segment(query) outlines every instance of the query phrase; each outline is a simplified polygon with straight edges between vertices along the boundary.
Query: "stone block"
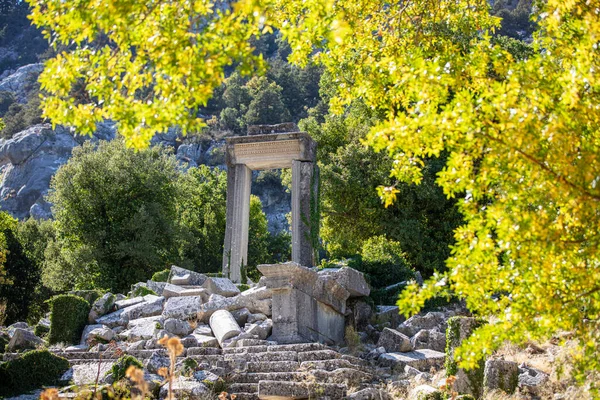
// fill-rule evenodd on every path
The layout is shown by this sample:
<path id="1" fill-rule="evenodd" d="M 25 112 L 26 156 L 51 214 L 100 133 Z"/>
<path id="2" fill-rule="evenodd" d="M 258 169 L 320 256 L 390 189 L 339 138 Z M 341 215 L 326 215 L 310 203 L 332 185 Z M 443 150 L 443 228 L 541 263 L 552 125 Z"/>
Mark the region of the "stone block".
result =
<path id="1" fill-rule="evenodd" d="M 232 315 L 233 315 L 238 325 L 243 326 L 245 325 L 247 321 L 250 314 L 249 310 L 246 308 L 242 308 L 237 310 L 232 311 Z"/>
<path id="2" fill-rule="evenodd" d="M 117 310 L 126 308 L 140 303 L 144 302 L 144 298 L 141 296 L 137 296 L 139 297 L 127 298 L 120 300 L 116 300 L 114 305 Z"/>
<path id="3" fill-rule="evenodd" d="M 206 280 L 202 286 L 204 288 L 211 294 L 218 294 L 227 297 L 232 297 L 240 294 L 240 290 L 232 281 L 227 278 L 210 277 Z"/>
<path id="4" fill-rule="evenodd" d="M 196 326 L 196 327 L 193 332 L 194 334 L 208 336 L 214 336 L 212 332 L 212 330 L 209 325 L 201 323 Z"/>
<path id="5" fill-rule="evenodd" d="M 38 346 L 44 344 L 43 340 L 35 335 L 35 334 L 25 329 L 17 328 L 13 330 L 13 334 L 7 346 L 8 352 L 14 352 L 15 350 L 34 349 Z"/>
<path id="6" fill-rule="evenodd" d="M 175 277 L 182 277 L 188 275 L 189 277 L 187 281 L 186 285 L 200 286 L 204 283 L 207 278 L 207 276 L 198 272 L 192 271 L 173 265 L 171 268 L 171 272 L 169 278 L 169 283 L 173 283 L 172 280 Z"/>
<path id="7" fill-rule="evenodd" d="M 164 298 L 162 297 L 152 295 L 148 295 L 143 297 L 143 302 L 124 308 L 120 317 L 124 321 L 128 321 L 136 319 L 141 318 L 159 315 L 161 314 L 163 308 Z"/>
<path id="8" fill-rule="evenodd" d="M 191 319 L 196 317 L 202 305 L 202 298 L 199 296 L 185 296 L 181 297 L 172 297 L 168 299 L 164 308 L 163 314 L 166 318 L 187 319 Z"/>
<path id="9" fill-rule="evenodd" d="M 350 293 L 350 297 L 358 297 L 369 296 L 370 292 L 370 288 L 367 282 L 364 277 L 363 273 L 352 268 L 346 267 L 342 267 L 332 274 L 333 278 Z"/>
<path id="10" fill-rule="evenodd" d="M 454 351 L 465 340 L 479 327 L 486 322 L 480 319 L 469 317 L 452 317 L 447 322 L 447 330 L 446 334 L 447 340 L 446 354 L 447 358 L 446 365 L 446 373 L 448 377 L 452 375 L 456 377 L 453 387 L 454 390 L 460 394 L 466 394 L 474 396 L 476 398 L 480 398 L 483 393 L 484 361 L 481 361 L 477 367 L 467 371 L 459 368 L 454 358 Z"/>
<path id="11" fill-rule="evenodd" d="M 299 399 L 319 398 L 317 399 L 342 399 L 346 397 L 346 389 L 345 385 L 337 384 L 298 382 L 274 381 L 264 380 L 259 382 L 258 389 L 259 399 L 264 400 Z"/>
<path id="12" fill-rule="evenodd" d="M 219 345 L 218 341 L 215 337 L 211 336 L 202 335 L 193 333 L 192 336 L 196 339 L 198 348 L 199 347 L 215 347 L 215 348 L 219 347 Z"/>
<path id="13" fill-rule="evenodd" d="M 109 342 L 115 338 L 115 334 L 113 330 L 105 326 L 101 326 L 90 331 L 88 336 L 88 340 L 90 338 L 98 340 L 105 342 Z"/>
<path id="14" fill-rule="evenodd" d="M 110 312 L 115 305 L 116 297 L 113 293 L 106 293 L 101 297 L 95 300 L 91 307 L 91 309 L 88 318 L 88 323 L 92 324 L 96 322 L 96 319 Z"/>
<path id="15" fill-rule="evenodd" d="M 94 329 L 101 328 L 106 325 L 98 324 L 94 324 L 90 325 L 86 325 L 83 330 L 80 342 L 81 345 L 87 345 L 88 343 L 89 336 L 90 332 L 94 330 Z"/>
<path id="16" fill-rule="evenodd" d="M 434 351 L 435 350 L 422 349 L 404 353 L 385 353 L 380 355 L 378 359 L 379 366 L 390 367 L 395 371 L 402 373 L 407 365 L 417 369 L 423 372 L 428 372 L 432 368 L 439 370 L 443 368 L 446 354 Z"/>
<path id="17" fill-rule="evenodd" d="M 190 334 L 194 330 L 188 321 L 174 318 L 170 318 L 164 321 L 164 329 L 169 332 L 175 335 L 180 336 L 186 336 Z"/>
<path id="18" fill-rule="evenodd" d="M 167 284 L 167 282 L 158 282 L 150 280 L 149 279 L 146 283 L 146 287 L 151 290 L 155 292 L 158 296 L 163 296 L 163 291 L 164 289 Z"/>
<path id="19" fill-rule="evenodd" d="M 395 330 L 388 328 L 384 328 L 381 334 L 377 343 L 377 347 L 385 347 L 386 352 L 390 353 L 397 352 L 409 352 L 413 350 L 413 346 L 409 337 Z"/>
<path id="20" fill-rule="evenodd" d="M 240 334 L 241 330 L 239 326 L 230 312 L 226 310 L 218 310 L 211 315 L 210 320 L 210 326 L 217 340 L 221 344 L 226 340 L 234 337 Z"/>
<path id="21" fill-rule="evenodd" d="M 516 390 L 519 380 L 519 371 L 518 364 L 515 362 L 503 360 L 489 360 L 485 363 L 484 378 L 484 384 L 485 390 L 501 390 L 511 395 Z"/>
<path id="22" fill-rule="evenodd" d="M 437 351 L 444 352 L 446 348 L 446 335 L 443 333 L 433 329 L 428 330 L 421 330 L 415 335 L 410 339 L 412 346 L 416 349 L 431 349 Z"/>

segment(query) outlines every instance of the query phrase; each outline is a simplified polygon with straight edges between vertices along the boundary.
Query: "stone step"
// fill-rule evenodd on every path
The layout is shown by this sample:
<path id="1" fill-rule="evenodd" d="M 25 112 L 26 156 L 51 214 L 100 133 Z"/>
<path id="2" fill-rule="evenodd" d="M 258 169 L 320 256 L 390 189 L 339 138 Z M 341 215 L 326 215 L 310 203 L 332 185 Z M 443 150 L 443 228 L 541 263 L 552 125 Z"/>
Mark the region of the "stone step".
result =
<path id="1" fill-rule="evenodd" d="M 258 373 L 240 373 L 232 374 L 229 378 L 230 382 L 243 383 L 254 383 L 258 384 L 262 380 L 294 381 L 300 381 L 304 380 L 307 376 L 307 374 L 303 372 L 260 372 Z"/>
<path id="2" fill-rule="evenodd" d="M 258 391 L 258 383 L 233 383 L 228 386 L 228 392 L 233 394 L 240 393 L 257 393 Z"/>
<path id="3" fill-rule="evenodd" d="M 237 342 L 236 347 L 241 347 L 264 346 L 277 345 L 277 342 L 267 340 L 253 339 L 242 339 Z"/>
<path id="4" fill-rule="evenodd" d="M 252 353 L 230 354 L 226 354 L 223 356 L 225 361 L 229 361 L 244 360 L 248 362 L 254 362 L 277 361 L 298 361 L 299 353 L 292 351 L 280 351 L 278 352 L 270 352 Z"/>
<path id="5" fill-rule="evenodd" d="M 342 368 L 353 368 L 359 370 L 363 372 L 372 373 L 371 369 L 363 366 L 354 364 L 347 360 L 343 359 L 328 359 L 330 360 L 325 360 L 305 361 L 300 363 L 300 367 L 305 370 L 317 369 L 321 370 L 332 371 Z"/>
<path id="6" fill-rule="evenodd" d="M 223 349 L 223 354 L 233 354 L 256 353 L 262 353 L 267 352 L 268 346 L 264 345 L 259 345 L 255 346 L 243 347 L 239 347 L 227 348 Z"/>
<path id="7" fill-rule="evenodd" d="M 248 362 L 246 365 L 246 372 L 254 373 L 273 372 L 295 372 L 299 369 L 300 365 L 297 361 L 274 361 L 270 362 L 262 361 L 258 361 L 256 362 Z"/>
<path id="8" fill-rule="evenodd" d="M 320 343 L 298 343 L 296 344 L 292 344 L 274 345 L 268 346 L 268 351 L 272 352 L 285 351 L 307 352 L 310 351 L 327 350 L 328 347 Z"/>
<path id="9" fill-rule="evenodd" d="M 298 361 L 300 362 L 322 360 L 334 359 L 341 358 L 341 355 L 337 352 L 333 350 L 317 350 L 315 351 L 309 351 L 298 353 Z"/>
<path id="10" fill-rule="evenodd" d="M 235 393 L 236 399 L 237 400 L 259 400 L 260 398 L 259 399 L 258 393 L 249 393 L 237 392 L 239 393 Z"/>
<path id="11" fill-rule="evenodd" d="M 346 395 L 347 390 L 345 385 L 337 384 L 314 383 L 300 382 L 273 381 L 265 380 L 258 383 L 258 392 L 260 400 L 303 399 L 308 399 L 306 398 L 325 400 L 343 399 Z"/>
<path id="12" fill-rule="evenodd" d="M 222 350 L 220 348 L 206 347 L 189 347 L 191 348 L 187 348 L 186 356 L 199 355 L 218 355 L 222 354 Z"/>
<path id="13" fill-rule="evenodd" d="M 362 384 L 372 382 L 374 378 L 373 374 L 366 373 L 353 368 L 341 368 L 333 371 L 315 370 L 308 372 L 316 382 L 346 384 L 349 387 L 356 387 Z"/>

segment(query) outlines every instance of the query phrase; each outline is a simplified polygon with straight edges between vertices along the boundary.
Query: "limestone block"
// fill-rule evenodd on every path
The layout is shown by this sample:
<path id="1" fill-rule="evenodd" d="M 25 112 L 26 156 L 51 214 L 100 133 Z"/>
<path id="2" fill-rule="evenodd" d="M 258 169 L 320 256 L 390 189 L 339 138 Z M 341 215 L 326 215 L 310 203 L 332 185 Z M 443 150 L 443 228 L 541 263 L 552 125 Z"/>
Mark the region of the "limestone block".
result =
<path id="1" fill-rule="evenodd" d="M 216 338 L 221 345 L 224 340 L 234 337 L 241 333 L 241 329 L 230 312 L 226 310 L 218 310 L 211 315 L 210 320 L 210 326 Z"/>
<path id="2" fill-rule="evenodd" d="M 210 317 L 215 311 L 223 309 L 224 310 L 233 310 L 237 308 L 242 308 L 241 306 L 236 308 L 236 301 L 238 296 L 230 298 L 226 298 L 222 296 L 212 295 L 209 299 L 209 301 L 201 305 L 198 310 L 197 315 L 198 320 L 204 322 L 208 322 Z"/>
<path id="3" fill-rule="evenodd" d="M 116 296 L 111 293 L 106 293 L 101 297 L 95 300 L 91 308 L 88 318 L 88 323 L 92 324 L 96 322 L 96 319 L 110 312 L 114 306 L 116 300 Z"/>
<path id="4" fill-rule="evenodd" d="M 169 332 L 175 335 L 180 336 L 186 336 L 190 334 L 193 330 L 193 329 L 189 322 L 184 320 L 180 320 L 175 318 L 170 318 L 164 321 L 164 329 Z"/>
<path id="5" fill-rule="evenodd" d="M 514 393 L 517 387 L 519 380 L 519 371 L 518 364 L 515 362 L 503 360 L 488 360 L 485 365 L 484 374 L 484 384 L 485 390 L 494 390 L 498 389 L 510 394 Z"/>
<path id="6" fill-rule="evenodd" d="M 197 347 L 198 347 L 198 342 L 195 336 L 193 335 L 188 335 L 181 338 L 181 342 L 184 347 L 184 348 Z"/>
<path id="7" fill-rule="evenodd" d="M 298 399 L 342 399 L 346 397 L 346 389 L 345 385 L 338 384 L 316 383 L 308 385 L 302 382 L 292 382 L 280 381 L 260 380 L 258 387 L 259 398 L 262 400 L 276 400 L 287 399 L 291 400 Z"/>
<path id="8" fill-rule="evenodd" d="M 409 337 L 395 330 L 388 328 L 384 328 L 381 334 L 377 343 L 377 347 L 384 347 L 388 353 L 397 352 L 409 352 L 413 350 L 413 346 Z"/>
<path id="9" fill-rule="evenodd" d="M 90 332 L 94 330 L 95 329 L 101 328 L 106 325 L 98 324 L 94 324 L 92 325 L 86 325 L 83 330 L 80 342 L 81 345 L 86 345 L 88 342 Z"/>
<path id="10" fill-rule="evenodd" d="M 375 315 L 375 323 L 382 324 L 386 322 L 390 322 L 391 326 L 395 327 L 401 322 L 402 318 L 399 312 L 399 306 L 383 306 L 376 306 Z M 418 329 L 408 334 L 407 332 L 400 330 L 403 333 L 410 337 L 411 337 L 418 332 Z"/>
<path id="11" fill-rule="evenodd" d="M 169 368 L 170 364 L 170 360 L 166 355 L 161 352 L 154 352 L 144 363 L 144 367 L 148 372 L 153 373 L 158 373 L 158 370 L 163 367 Z"/>
<path id="12" fill-rule="evenodd" d="M 198 324 L 194 330 L 193 334 L 208 336 L 213 336 L 212 330 L 211 329 L 208 325 L 201 323 L 202 324 Z"/>
<path id="13" fill-rule="evenodd" d="M 334 278 L 341 285 L 350 293 L 350 297 L 357 297 L 368 296 L 370 293 L 370 288 L 364 277 L 364 274 L 352 268 L 347 267 L 343 267 L 338 270 L 332 274 Z"/>
<path id="14" fill-rule="evenodd" d="M 144 298 L 142 296 L 138 296 L 138 297 L 131 298 L 127 298 L 120 300 L 116 300 L 115 303 L 115 307 L 117 310 L 125 308 L 144 302 Z"/>
<path id="15" fill-rule="evenodd" d="M 148 322 L 152 322 L 156 325 L 160 325 L 162 327 L 164 320 L 164 318 L 160 315 L 155 315 L 157 316 L 153 316 L 142 318 L 140 318 L 128 321 L 127 326 L 128 330 L 136 326 L 143 324 L 147 324 Z"/>
<path id="16" fill-rule="evenodd" d="M 136 341 L 128 345 L 127 350 L 127 351 L 142 350 L 145 348 L 146 340 L 138 340 L 140 341 Z"/>
<path id="17" fill-rule="evenodd" d="M 240 290 L 232 281 L 227 278 L 210 277 L 203 283 L 202 287 L 207 289 L 210 294 L 218 294 L 227 297 L 231 297 L 240 294 Z"/>
<path id="18" fill-rule="evenodd" d="M 418 328 L 418 330 L 424 330 L 436 329 L 444 333 L 446 329 L 446 318 L 443 312 L 429 312 L 424 315 L 417 314 L 411 317 L 405 321 L 405 325 L 412 326 L 410 327 Z"/>
<path id="19" fill-rule="evenodd" d="M 242 308 L 237 310 L 232 311 L 232 315 L 233 315 L 237 323 L 241 326 L 245 325 L 247 321 L 250 314 L 249 310 L 246 308 Z"/>
<path id="20" fill-rule="evenodd" d="M 387 367 L 391 367 L 394 371 L 403 372 L 406 365 L 408 365 L 421 371 L 428 372 L 432 367 L 438 369 L 443 368 L 445 357 L 444 353 L 433 351 L 435 350 L 421 349 L 405 353 L 385 353 L 380 355 L 378 359 L 379 366 Z"/>
<path id="21" fill-rule="evenodd" d="M 151 290 L 155 292 L 158 296 L 163 296 L 163 292 L 164 288 L 167 284 L 166 282 L 158 282 L 150 280 L 149 279 L 146 283 L 146 287 Z"/>
<path id="22" fill-rule="evenodd" d="M 44 343 L 42 339 L 38 337 L 33 333 L 25 329 L 20 328 L 16 328 L 13 333 L 12 337 L 9 342 L 7 346 L 8 352 L 13 352 L 16 350 L 31 349 L 35 349 L 38 345 L 42 345 Z"/>
<path id="23" fill-rule="evenodd" d="M 175 285 L 190 285 L 190 281 L 191 277 L 189 273 L 179 276 L 172 276 L 170 282 Z"/>
<path id="24" fill-rule="evenodd" d="M 249 323 L 253 323 L 263 321 L 267 319 L 268 318 L 265 314 L 259 313 L 255 313 L 253 314 L 249 314 L 246 322 Z"/>
<path id="25" fill-rule="evenodd" d="M 111 329 L 105 326 L 101 326 L 90 331 L 88 336 L 88 340 L 90 338 L 98 340 L 98 339 L 103 341 L 108 342 L 114 339 L 115 335 L 114 331 Z"/>
<path id="26" fill-rule="evenodd" d="M 535 388 L 545 383 L 549 378 L 547 374 L 539 370 L 522 364 L 519 368 L 519 378 L 518 376 L 519 387 L 526 388 L 530 391 L 535 392 Z"/>
<path id="27" fill-rule="evenodd" d="M 204 283 L 207 278 L 207 276 L 203 274 L 192 271 L 182 268 L 181 268 L 174 265 L 171 267 L 171 271 L 169 279 L 169 283 L 175 283 L 171 281 L 175 277 L 180 277 L 184 276 L 189 275 L 186 285 L 200 286 Z"/>
<path id="28" fill-rule="evenodd" d="M 96 363 L 77 364 L 72 366 L 73 371 L 73 375 L 72 380 L 74 385 L 80 386 L 92 384 L 96 381 L 98 375 L 98 371 L 100 368 L 100 377 L 102 377 L 110 371 L 114 363 L 115 362 L 103 361 L 100 366 Z"/>
<path id="29" fill-rule="evenodd" d="M 121 334 L 126 336 L 126 340 L 132 342 L 141 340 L 145 340 L 152 339 L 154 335 L 157 330 L 157 323 L 159 327 L 161 323 L 157 321 L 150 318 L 143 318 L 141 322 L 133 324 L 129 324 L 130 328 L 126 331 Z"/>
<path id="30" fill-rule="evenodd" d="M 248 325 L 243 332 L 251 336 L 254 336 L 260 340 L 264 340 L 270 336 L 272 330 L 273 324 L 271 318 L 261 322 Z"/>
<path id="31" fill-rule="evenodd" d="M 377 400 L 390 398 L 384 392 L 372 387 L 370 387 L 365 389 L 358 391 L 347 396 L 346 398 L 350 400 Z"/>
<path id="32" fill-rule="evenodd" d="M 195 296 L 201 296 L 204 302 L 208 299 L 208 291 L 205 289 L 200 287 L 190 288 L 185 288 L 174 284 L 166 283 L 163 292 L 163 296 L 168 299 L 172 297 Z"/>
<path id="33" fill-rule="evenodd" d="M 445 334 L 433 329 L 428 330 L 421 330 L 415 335 L 410 339 L 412 346 L 416 349 L 430 349 L 442 352 L 444 352 L 446 347 L 446 336 Z"/>
<path id="34" fill-rule="evenodd" d="M 192 336 L 195 338 L 197 343 L 197 347 L 211 347 L 218 348 L 219 344 L 216 338 L 212 336 L 202 335 L 193 333 Z"/>
<path id="35" fill-rule="evenodd" d="M 195 318 L 202 305 L 202 298 L 199 296 L 184 296 L 182 297 L 172 297 L 167 300 L 163 313 L 166 318 L 188 319 Z"/>
<path id="36" fill-rule="evenodd" d="M 175 398 L 179 399 L 198 400 L 204 399 L 208 389 L 203 383 L 201 383 L 194 379 L 180 377 L 172 384 L 172 390 Z M 168 397 L 168 385 L 163 385 L 160 390 L 159 398 L 164 399 Z"/>
<path id="37" fill-rule="evenodd" d="M 164 301 L 163 297 L 152 295 L 148 295 L 143 297 L 144 302 L 137 304 L 125 308 L 121 315 L 121 319 L 127 322 L 131 320 L 158 315 L 160 315 L 162 311 Z"/>

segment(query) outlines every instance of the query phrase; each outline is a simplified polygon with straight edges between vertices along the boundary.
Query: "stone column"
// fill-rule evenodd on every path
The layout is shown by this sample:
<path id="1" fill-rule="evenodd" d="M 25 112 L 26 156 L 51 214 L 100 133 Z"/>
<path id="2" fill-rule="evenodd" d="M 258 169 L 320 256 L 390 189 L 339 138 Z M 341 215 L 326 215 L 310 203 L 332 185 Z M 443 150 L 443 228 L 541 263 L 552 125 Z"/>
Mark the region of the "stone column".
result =
<path id="1" fill-rule="evenodd" d="M 315 164 L 311 162 L 292 160 L 292 202 L 291 206 L 292 212 L 292 261 L 307 267 L 312 267 L 316 263 L 312 240 L 318 236 L 318 171 Z"/>
<path id="2" fill-rule="evenodd" d="M 247 264 L 248 242 L 249 216 L 251 177 L 251 169 L 243 164 L 228 165 L 227 208 L 225 238 L 223 258 L 223 271 L 224 275 L 229 277 L 233 282 L 239 283 L 241 280 L 241 266 Z"/>

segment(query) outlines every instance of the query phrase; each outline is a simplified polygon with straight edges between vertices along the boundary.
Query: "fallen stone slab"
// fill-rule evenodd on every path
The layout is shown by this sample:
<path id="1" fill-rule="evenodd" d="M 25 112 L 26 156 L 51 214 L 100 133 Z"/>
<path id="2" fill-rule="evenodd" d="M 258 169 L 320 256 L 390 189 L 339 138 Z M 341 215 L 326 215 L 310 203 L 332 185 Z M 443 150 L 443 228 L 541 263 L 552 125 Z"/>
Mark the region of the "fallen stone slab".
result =
<path id="1" fill-rule="evenodd" d="M 115 304 L 116 298 L 114 294 L 110 293 L 106 293 L 101 297 L 95 300 L 92 306 L 88 316 L 88 321 L 90 324 L 94 324 L 98 318 L 110 312 L 113 308 Z"/>
<path id="2" fill-rule="evenodd" d="M 445 358 L 445 354 L 437 351 L 426 349 L 422 349 L 404 353 L 385 353 L 380 355 L 378 359 L 379 366 L 390 367 L 395 371 L 401 372 L 404 371 L 406 364 L 423 372 L 428 372 L 432 368 L 440 369 L 443 368 Z"/>
<path id="3" fill-rule="evenodd" d="M 210 320 L 210 326 L 213 332 L 215 337 L 218 341 L 220 345 L 226 340 L 234 337 L 240 334 L 241 330 L 239 326 L 230 312 L 226 310 L 218 310 L 211 315 Z"/>
<path id="4" fill-rule="evenodd" d="M 263 380 L 258 383 L 258 395 L 261 400 L 301 399 L 315 398 L 322 399 L 343 399 L 346 395 L 346 389 L 345 385 L 337 384 L 315 383 L 298 382 L 276 381 Z"/>
<path id="5" fill-rule="evenodd" d="M 155 292 L 158 296 L 163 296 L 163 292 L 164 288 L 167 284 L 167 282 L 158 282 L 150 280 L 149 279 L 146 283 L 146 287 L 151 290 Z"/>
<path id="6" fill-rule="evenodd" d="M 167 299 L 173 297 L 196 296 L 202 297 L 203 301 L 207 301 L 209 296 L 208 290 L 200 287 L 191 288 L 187 288 L 180 286 L 168 283 L 167 282 L 163 290 L 163 296 Z"/>
<path id="7" fill-rule="evenodd" d="M 130 298 L 126 298 L 122 300 L 116 300 L 114 304 L 114 305 L 117 310 L 126 308 L 140 303 L 144 302 L 144 300 L 143 296 L 137 296 L 139 297 Z"/>
<path id="8" fill-rule="evenodd" d="M 120 334 L 125 336 L 127 341 L 132 342 L 144 340 L 152 339 L 157 331 L 157 323 L 159 327 L 160 325 L 159 320 L 155 320 L 152 318 L 143 318 L 144 322 L 138 322 L 134 324 L 130 324 L 131 328 L 125 331 Z"/>
<path id="9" fill-rule="evenodd" d="M 121 317 L 125 309 L 121 309 L 117 311 L 106 315 L 101 317 L 96 320 L 97 324 L 105 325 L 111 328 L 115 328 L 119 326 L 127 326 L 128 320 L 121 319 Z"/>
<path id="10" fill-rule="evenodd" d="M 88 340 L 92 339 L 93 340 L 105 342 L 109 342 L 114 339 L 115 335 L 114 331 L 111 329 L 105 326 L 101 326 L 94 329 L 89 332 L 88 336 Z"/>
<path id="11" fill-rule="evenodd" d="M 164 298 L 162 297 L 152 295 L 148 295 L 143 297 L 144 301 L 142 303 L 136 304 L 132 306 L 126 307 L 123 311 L 121 315 L 121 319 L 128 322 L 128 321 L 136 319 L 141 318 L 159 315 L 161 314 L 163 308 Z"/>
<path id="12" fill-rule="evenodd" d="M 209 325 L 201 323 L 197 325 L 193 332 L 194 334 L 208 336 L 214 336 L 212 332 L 212 330 Z"/>
<path id="13" fill-rule="evenodd" d="M 163 310 L 163 314 L 166 318 L 189 319 L 197 317 L 198 311 L 201 307 L 203 302 L 201 296 L 184 296 L 182 297 L 172 297 L 168 299 Z"/>
<path id="14" fill-rule="evenodd" d="M 174 318 L 170 318 L 165 320 L 163 326 L 165 330 L 175 335 L 180 336 L 186 336 L 190 334 L 194 330 L 188 321 Z"/>
<path id="15" fill-rule="evenodd" d="M 414 349 L 430 349 L 441 352 L 444 352 L 446 348 L 446 335 L 443 333 L 433 329 L 428 330 L 421 330 L 415 335 L 410 339 L 410 341 Z"/>
<path id="16" fill-rule="evenodd" d="M 88 345 L 89 333 L 95 329 L 101 328 L 106 325 L 98 324 L 94 324 L 90 325 L 86 325 L 83 330 L 80 342 L 81 345 Z"/>
<path id="17" fill-rule="evenodd" d="M 217 339 L 215 338 L 216 337 L 203 335 L 195 334 L 190 335 L 195 338 L 198 347 L 211 347 L 215 348 L 219 347 L 219 343 Z"/>
<path id="18" fill-rule="evenodd" d="M 98 370 L 100 367 L 100 371 L 99 378 L 101 379 L 111 370 L 114 363 L 108 360 L 104 360 L 100 363 L 96 362 L 91 362 L 79 364 L 72 365 L 73 375 L 72 379 L 74 385 L 81 386 L 95 383 L 98 376 Z"/>
<path id="19" fill-rule="evenodd" d="M 409 337 L 393 329 L 388 328 L 384 328 L 381 334 L 377 343 L 377 347 L 385 347 L 386 352 L 390 353 L 397 352 L 409 352 L 413 350 L 413 346 Z"/>
<path id="20" fill-rule="evenodd" d="M 206 289 L 211 294 L 218 294 L 227 297 L 232 297 L 240 294 L 240 290 L 232 281 L 227 278 L 210 277 L 203 283 L 202 287 Z"/>

